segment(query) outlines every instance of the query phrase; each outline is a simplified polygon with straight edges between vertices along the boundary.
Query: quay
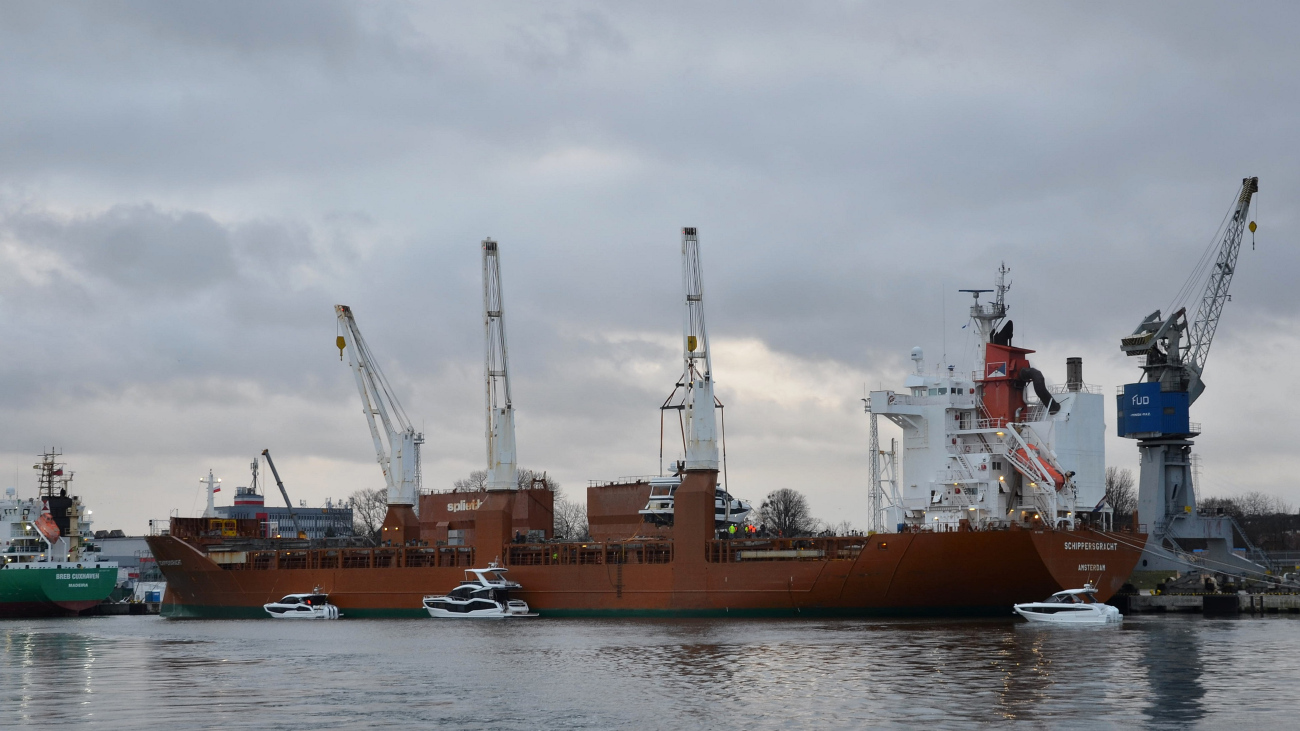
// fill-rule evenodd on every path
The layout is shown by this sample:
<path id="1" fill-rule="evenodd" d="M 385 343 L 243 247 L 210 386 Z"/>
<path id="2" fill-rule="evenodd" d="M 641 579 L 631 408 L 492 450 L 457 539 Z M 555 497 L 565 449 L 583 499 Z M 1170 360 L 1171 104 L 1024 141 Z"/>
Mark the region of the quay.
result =
<path id="1" fill-rule="evenodd" d="M 1300 594 L 1259 594 L 1239 593 L 1235 594 L 1134 594 L 1113 596 L 1107 603 L 1117 607 L 1124 615 L 1152 613 L 1197 613 L 1209 616 L 1231 616 L 1243 614 L 1263 614 L 1300 613 Z"/>

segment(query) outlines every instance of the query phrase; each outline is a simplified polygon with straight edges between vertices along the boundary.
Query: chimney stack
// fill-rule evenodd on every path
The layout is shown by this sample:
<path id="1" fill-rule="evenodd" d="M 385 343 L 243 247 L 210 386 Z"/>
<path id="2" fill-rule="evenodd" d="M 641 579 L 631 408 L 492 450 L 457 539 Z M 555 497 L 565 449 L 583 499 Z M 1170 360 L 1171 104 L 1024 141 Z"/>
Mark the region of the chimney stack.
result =
<path id="1" fill-rule="evenodd" d="M 1081 391 L 1083 386 L 1082 365 L 1082 357 L 1068 357 L 1066 365 L 1066 375 L 1067 387 L 1069 391 L 1074 392 Z"/>

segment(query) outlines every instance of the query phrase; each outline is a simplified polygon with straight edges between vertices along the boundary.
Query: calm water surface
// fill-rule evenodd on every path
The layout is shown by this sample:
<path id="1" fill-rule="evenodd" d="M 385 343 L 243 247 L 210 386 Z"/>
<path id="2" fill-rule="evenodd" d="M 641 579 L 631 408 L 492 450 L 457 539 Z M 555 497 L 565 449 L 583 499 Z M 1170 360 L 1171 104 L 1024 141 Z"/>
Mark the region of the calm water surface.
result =
<path id="1" fill-rule="evenodd" d="M 902 620 L 768 621 L 527 620 L 498 622 L 416 620 L 312 622 L 162 620 L 151 616 L 0 622 L 0 727 L 330 729 L 334 728 L 589 729 L 760 729 L 886 727 L 968 728 L 1001 725 L 1033 727 L 1300 728 L 1300 621 L 1284 617 L 1228 620 L 1170 617 L 1129 617 L 1121 628 L 1036 629 L 1013 620 L 959 621 Z"/>

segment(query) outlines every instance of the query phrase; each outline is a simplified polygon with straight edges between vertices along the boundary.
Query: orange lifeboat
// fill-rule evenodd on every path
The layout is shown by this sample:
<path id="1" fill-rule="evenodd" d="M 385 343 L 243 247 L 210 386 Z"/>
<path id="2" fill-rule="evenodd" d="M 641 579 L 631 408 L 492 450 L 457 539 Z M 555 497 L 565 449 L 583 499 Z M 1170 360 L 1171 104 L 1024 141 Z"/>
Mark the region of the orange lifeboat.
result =
<path id="1" fill-rule="evenodd" d="M 1064 476 L 1047 460 L 1041 456 L 1037 447 L 1031 444 L 1028 447 L 1034 452 L 1034 456 L 1043 467 L 1054 483 L 1057 490 L 1061 490 L 1064 486 L 1065 480 Z M 1013 452 L 1017 457 L 1026 462 L 1030 461 L 1025 449 L 1018 449 Z"/>

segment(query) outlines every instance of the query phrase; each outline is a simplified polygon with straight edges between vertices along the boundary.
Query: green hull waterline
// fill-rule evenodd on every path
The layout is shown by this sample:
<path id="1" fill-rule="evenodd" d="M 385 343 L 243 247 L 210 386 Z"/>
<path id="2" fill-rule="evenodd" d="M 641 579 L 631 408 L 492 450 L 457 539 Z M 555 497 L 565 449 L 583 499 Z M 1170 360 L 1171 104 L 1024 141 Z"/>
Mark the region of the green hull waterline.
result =
<path id="1" fill-rule="evenodd" d="M 109 596 L 115 587 L 118 574 L 117 568 L 32 568 L 11 566 L 0 571 L 0 604 L 32 604 L 101 601 Z"/>
<path id="2" fill-rule="evenodd" d="M 629 610 L 607 609 L 577 610 L 534 610 L 543 618 L 709 618 L 713 619 L 796 618 L 927 617 L 951 617 L 1012 616 L 1011 608 L 1000 607 L 966 607 L 946 609 L 927 608 L 856 608 L 729 610 Z M 260 607 L 163 604 L 159 611 L 162 617 L 180 619 L 271 619 L 270 615 Z M 344 619 L 401 619 L 430 618 L 424 609 L 375 609 L 341 608 Z"/>

